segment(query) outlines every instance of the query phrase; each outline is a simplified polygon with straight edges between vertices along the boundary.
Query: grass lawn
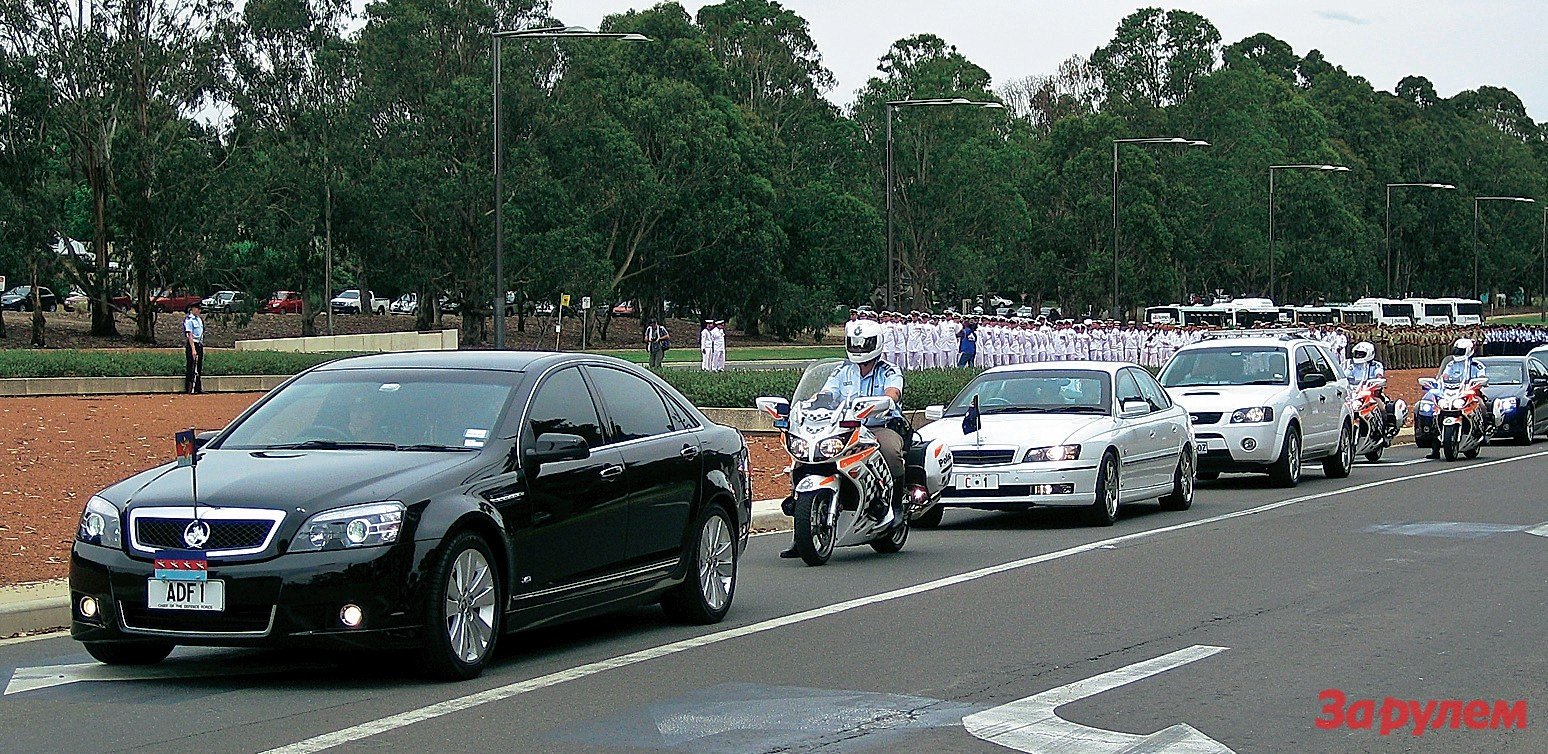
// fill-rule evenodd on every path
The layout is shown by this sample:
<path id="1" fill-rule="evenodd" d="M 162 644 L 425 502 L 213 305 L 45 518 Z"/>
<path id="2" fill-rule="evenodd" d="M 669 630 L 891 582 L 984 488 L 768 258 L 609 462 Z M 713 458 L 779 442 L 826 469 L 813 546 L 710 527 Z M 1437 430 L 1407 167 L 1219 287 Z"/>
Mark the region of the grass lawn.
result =
<path id="1" fill-rule="evenodd" d="M 1528 314 L 1521 314 L 1490 317 L 1487 320 L 1487 324 L 1492 325 L 1520 324 L 1541 324 L 1543 323 L 1539 313 L 1532 313 Z"/>
<path id="2" fill-rule="evenodd" d="M 807 360 L 843 356 L 844 352 L 842 346 L 751 346 L 728 348 L 726 356 L 727 361 Z M 642 348 L 637 349 L 603 350 L 591 352 L 615 357 L 636 363 L 648 363 L 650 355 Z M 696 348 L 672 348 L 667 351 L 665 360 L 669 363 L 700 362 L 700 352 Z"/>

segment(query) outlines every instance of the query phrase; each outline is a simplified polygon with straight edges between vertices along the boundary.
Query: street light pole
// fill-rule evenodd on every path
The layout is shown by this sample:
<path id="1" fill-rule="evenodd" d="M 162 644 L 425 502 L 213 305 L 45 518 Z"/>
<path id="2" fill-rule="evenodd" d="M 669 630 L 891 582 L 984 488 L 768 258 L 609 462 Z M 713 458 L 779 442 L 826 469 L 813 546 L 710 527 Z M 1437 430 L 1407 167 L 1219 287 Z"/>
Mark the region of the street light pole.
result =
<path id="1" fill-rule="evenodd" d="M 1481 293 L 1479 275 L 1480 249 L 1478 235 L 1478 229 L 1481 203 L 1486 201 L 1528 203 L 1536 203 L 1535 199 L 1527 197 L 1511 196 L 1486 196 L 1484 197 L 1474 197 L 1473 233 L 1473 295 L 1476 299 Z M 1486 298 L 1478 300 L 1485 303 L 1489 303 Z"/>
<path id="2" fill-rule="evenodd" d="M 1156 145 L 1170 144 L 1194 147 L 1210 146 L 1209 142 L 1178 137 L 1144 137 L 1136 138 L 1113 139 L 1112 216 L 1113 249 L 1112 254 L 1112 308 L 1109 316 L 1115 319 L 1122 319 L 1119 314 L 1120 287 L 1119 278 L 1119 212 L 1118 197 L 1120 184 L 1119 161 L 1119 144 Z"/>
<path id="3" fill-rule="evenodd" d="M 896 282 L 896 263 L 893 203 L 893 190 L 895 175 L 893 135 L 893 110 L 902 107 L 966 106 L 988 109 L 1002 109 L 1003 104 L 993 101 L 976 101 L 958 97 L 953 98 L 911 99 L 885 102 L 885 130 L 884 187 L 886 223 L 887 289 L 885 299 L 887 310 L 895 310 Z"/>
<path id="4" fill-rule="evenodd" d="M 1392 188 L 1413 187 L 1447 190 L 1455 190 L 1455 186 L 1450 184 L 1430 183 L 1387 183 L 1386 188 L 1385 239 L 1386 265 L 1385 270 L 1385 288 L 1388 296 L 1396 299 L 1395 286 L 1395 279 L 1393 273 L 1393 257 L 1391 243 L 1391 222 Z"/>
<path id="5" fill-rule="evenodd" d="M 1545 207 L 1543 212 L 1542 237 L 1540 249 L 1541 261 L 1541 278 L 1539 295 L 1540 305 L 1540 322 L 1548 322 L 1548 207 Z"/>
<path id="6" fill-rule="evenodd" d="M 1350 168 L 1346 166 L 1325 164 L 1319 165 L 1273 165 L 1269 166 L 1269 255 L 1269 268 L 1267 292 L 1267 297 L 1273 301 L 1276 282 L 1275 231 L 1275 176 L 1277 170 L 1314 170 L 1326 172 L 1349 172 Z"/>
<path id="7" fill-rule="evenodd" d="M 502 42 L 506 39 L 520 40 L 574 38 L 608 39 L 623 41 L 651 41 L 648 37 L 635 33 L 614 33 L 594 32 L 584 28 L 572 26 L 517 30 L 497 31 L 492 34 L 494 134 L 494 262 L 493 269 L 494 281 L 493 310 L 494 334 L 493 347 L 498 350 L 505 348 L 505 310 L 506 302 L 503 263 L 503 128 L 502 105 Z"/>

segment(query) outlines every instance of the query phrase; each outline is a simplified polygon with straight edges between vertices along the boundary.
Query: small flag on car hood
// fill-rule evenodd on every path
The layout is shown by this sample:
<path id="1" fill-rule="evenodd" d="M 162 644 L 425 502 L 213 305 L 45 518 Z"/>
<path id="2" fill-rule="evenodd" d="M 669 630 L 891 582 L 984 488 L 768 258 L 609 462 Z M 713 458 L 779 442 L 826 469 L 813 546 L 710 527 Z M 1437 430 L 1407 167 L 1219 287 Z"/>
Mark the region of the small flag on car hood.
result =
<path id="1" fill-rule="evenodd" d="M 962 421 L 962 431 L 964 435 L 976 433 L 980 430 L 981 426 L 979 399 L 976 394 Z"/>
<path id="2" fill-rule="evenodd" d="M 193 428 L 177 432 L 175 436 L 176 448 L 176 459 L 178 467 L 193 466 L 196 462 L 196 458 L 194 438 L 195 434 Z"/>

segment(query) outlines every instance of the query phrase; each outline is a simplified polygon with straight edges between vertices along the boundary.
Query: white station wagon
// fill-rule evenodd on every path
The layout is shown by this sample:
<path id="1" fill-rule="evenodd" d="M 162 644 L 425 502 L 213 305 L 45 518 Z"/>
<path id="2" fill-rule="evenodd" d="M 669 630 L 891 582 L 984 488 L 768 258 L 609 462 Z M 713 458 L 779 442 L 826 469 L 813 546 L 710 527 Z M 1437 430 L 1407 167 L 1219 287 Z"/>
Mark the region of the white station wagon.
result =
<path id="1" fill-rule="evenodd" d="M 1104 526 L 1114 523 L 1120 505 L 1158 499 L 1165 510 L 1185 510 L 1192 504 L 1195 468 L 1194 444 L 1186 412 L 1172 401 L 1150 374 L 1137 365 L 1117 362 L 1069 361 L 1037 363 L 991 369 L 978 376 L 947 406 L 929 406 L 925 416 L 933 421 L 919 431 L 926 440 L 944 440 L 954 455 L 954 470 L 939 504 L 915 514 L 914 524 L 927 527 L 938 525 L 945 506 L 1008 511 L 1047 506 L 1082 508 L 1090 524 Z M 970 416 L 976 403 L 979 425 L 975 430 Z"/>

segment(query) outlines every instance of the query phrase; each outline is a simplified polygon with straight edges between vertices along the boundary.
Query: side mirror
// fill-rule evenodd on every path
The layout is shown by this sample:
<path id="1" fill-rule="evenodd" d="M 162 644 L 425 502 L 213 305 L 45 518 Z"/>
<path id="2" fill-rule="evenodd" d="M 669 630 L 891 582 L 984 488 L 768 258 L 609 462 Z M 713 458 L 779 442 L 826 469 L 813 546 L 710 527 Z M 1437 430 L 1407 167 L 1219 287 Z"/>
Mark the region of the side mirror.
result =
<path id="1" fill-rule="evenodd" d="M 194 437 L 194 449 L 202 449 L 208 443 L 220 434 L 220 430 L 212 430 L 196 433 Z"/>
<path id="2" fill-rule="evenodd" d="M 1540 387 L 1548 386 L 1548 376 L 1542 375 L 1533 375 L 1530 381 L 1533 386 Z"/>
<path id="3" fill-rule="evenodd" d="M 561 433 L 545 433 L 537 438 L 532 447 L 526 450 L 525 456 L 528 461 L 536 465 L 559 462 L 584 460 L 590 456 L 589 449 L 584 439 L 577 435 Z"/>
<path id="4" fill-rule="evenodd" d="M 1489 384 L 1489 380 L 1487 376 L 1481 376 L 1472 379 L 1469 383 L 1469 387 L 1478 388 L 1484 387 Z"/>
<path id="5" fill-rule="evenodd" d="M 783 418 L 789 415 L 790 411 L 790 405 L 787 399 L 779 397 L 760 397 L 755 400 L 755 404 L 758 409 L 763 411 L 776 419 Z"/>
<path id="6" fill-rule="evenodd" d="M 1146 415 L 1150 412 L 1150 407 L 1149 403 L 1143 400 L 1126 400 L 1121 403 L 1120 410 L 1120 418 L 1129 418 Z"/>
<path id="7" fill-rule="evenodd" d="M 858 399 L 854 403 L 856 419 L 863 419 L 874 414 L 884 414 L 890 412 L 895 405 L 893 399 L 889 396 L 878 396 Z"/>
<path id="8" fill-rule="evenodd" d="M 1385 387 L 1387 383 L 1386 379 L 1382 378 L 1378 378 L 1369 381 L 1365 384 L 1376 389 L 1380 389 Z"/>
<path id="9" fill-rule="evenodd" d="M 1419 378 L 1419 384 L 1422 389 L 1429 391 L 1437 389 L 1439 385 L 1438 381 L 1433 378 Z"/>
<path id="10" fill-rule="evenodd" d="M 944 418 L 945 412 L 945 405 L 932 405 L 925 408 L 925 417 L 927 421 L 936 421 Z"/>
<path id="11" fill-rule="evenodd" d="M 1303 375 L 1299 381 L 1301 389 L 1314 389 L 1323 387 L 1327 385 L 1329 381 L 1327 376 L 1319 372 L 1314 372 Z"/>

